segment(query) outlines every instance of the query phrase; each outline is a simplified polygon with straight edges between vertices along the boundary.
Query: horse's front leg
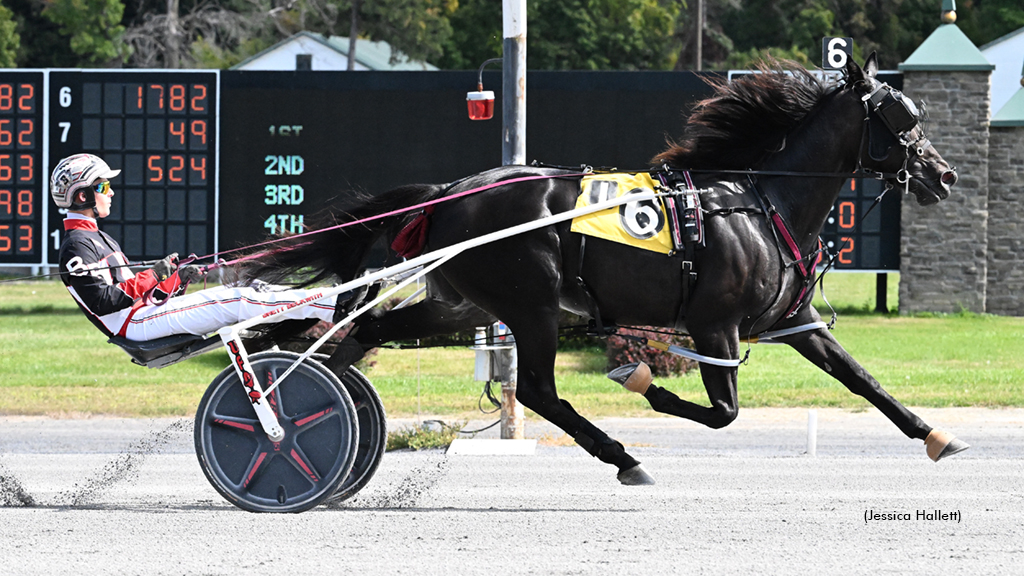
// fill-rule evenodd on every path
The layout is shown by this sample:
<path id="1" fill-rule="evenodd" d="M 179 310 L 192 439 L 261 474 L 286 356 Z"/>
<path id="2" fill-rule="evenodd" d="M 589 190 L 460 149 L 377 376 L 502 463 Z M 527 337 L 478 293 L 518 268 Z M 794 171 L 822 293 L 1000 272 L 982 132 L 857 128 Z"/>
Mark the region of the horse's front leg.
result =
<path id="1" fill-rule="evenodd" d="M 878 382 L 839 344 L 828 330 L 820 329 L 781 339 L 814 364 L 838 380 L 852 392 L 865 398 L 876 407 L 908 437 L 925 441 L 927 453 L 935 461 L 967 449 L 969 445 L 947 433 L 930 427 L 885 391 Z"/>
<path id="2" fill-rule="evenodd" d="M 737 368 L 715 366 L 701 363 L 700 370 L 710 403 L 710 408 L 681 399 L 670 391 L 651 384 L 643 394 L 654 410 L 692 420 L 715 429 L 723 428 L 735 420 L 738 413 Z M 700 331 L 694 331 L 691 335 L 699 353 L 707 356 L 728 359 L 738 358 L 739 348 L 739 340 L 737 327 L 733 326 Z"/>
<path id="3" fill-rule="evenodd" d="M 642 485 L 655 484 L 653 480 L 634 458 L 627 453 L 623 445 L 577 413 L 569 403 L 559 398 L 556 389 L 554 374 L 558 329 L 558 309 L 556 305 L 547 308 L 528 306 L 517 315 L 503 315 L 516 339 L 518 359 L 518 375 L 516 397 L 523 405 L 563 430 L 591 455 L 618 468 L 617 478 L 621 483 L 629 485 Z"/>

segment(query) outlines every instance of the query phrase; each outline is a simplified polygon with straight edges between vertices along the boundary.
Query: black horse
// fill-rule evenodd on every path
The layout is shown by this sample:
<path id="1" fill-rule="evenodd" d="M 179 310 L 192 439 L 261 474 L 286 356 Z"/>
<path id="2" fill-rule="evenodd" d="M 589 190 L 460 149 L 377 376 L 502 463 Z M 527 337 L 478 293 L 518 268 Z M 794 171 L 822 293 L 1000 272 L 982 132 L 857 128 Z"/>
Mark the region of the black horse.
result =
<path id="1" fill-rule="evenodd" d="M 877 172 L 900 190 L 907 188 L 923 206 L 946 198 L 957 175 L 926 140 L 915 105 L 898 92 L 875 80 L 878 65 L 873 53 L 862 68 L 851 61 L 841 82 L 824 82 L 794 65 L 770 61 L 759 72 L 730 81 L 713 81 L 714 94 L 695 107 L 681 140 L 653 159 L 656 166 L 692 170 L 695 186 L 712 190 L 701 195 L 706 247 L 691 254 L 697 278 L 694 284 L 680 272 L 680 259 L 590 237 L 581 251 L 581 235 L 571 232 L 567 221 L 465 251 L 428 276 L 426 300 L 407 308 L 357 320 L 354 330 L 327 362 L 339 374 L 370 349 L 387 342 L 450 333 L 502 319 L 516 336 L 519 360 L 517 397 L 523 404 L 564 430 L 592 455 L 619 468 L 619 481 L 632 485 L 654 482 L 624 449 L 557 396 L 554 368 L 560 308 L 599 319 L 603 325 L 645 325 L 688 331 L 700 355 L 738 360 L 744 338 L 821 320 L 809 302 L 813 284 L 800 269 L 813 270 L 819 235 L 843 183 L 857 169 Z M 569 171 L 512 165 L 481 173 L 452 185 L 409 185 L 385 193 L 333 218 L 339 223 L 417 204 L 497 182 L 530 175 L 549 175 L 558 177 L 509 184 L 435 205 L 426 245 L 428 251 L 573 208 L 580 192 L 579 178 Z M 248 275 L 282 281 L 299 273 L 307 283 L 335 276 L 347 281 L 359 274 L 371 244 L 381 237 L 392 238 L 412 217 L 404 214 L 306 237 L 249 263 Z M 827 329 L 819 328 L 780 338 L 821 369 L 876 406 L 909 437 L 925 441 L 933 460 L 967 448 L 967 444 L 932 428 L 894 399 L 840 346 Z M 710 406 L 684 401 L 666 389 L 651 384 L 644 394 L 653 409 L 721 429 L 738 416 L 737 368 L 699 364 Z M 787 245 L 786 234 L 799 249 L 798 258 Z M 784 223 L 785 232 L 771 218 L 776 213 Z"/>

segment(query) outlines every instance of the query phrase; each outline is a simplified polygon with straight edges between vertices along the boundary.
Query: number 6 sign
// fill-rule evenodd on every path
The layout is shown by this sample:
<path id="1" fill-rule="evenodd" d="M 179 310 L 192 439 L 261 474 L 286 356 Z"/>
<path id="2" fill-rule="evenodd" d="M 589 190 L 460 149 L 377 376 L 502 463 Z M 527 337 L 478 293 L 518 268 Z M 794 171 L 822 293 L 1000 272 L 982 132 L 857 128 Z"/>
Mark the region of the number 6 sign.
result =
<path id="1" fill-rule="evenodd" d="M 824 37 L 822 41 L 822 68 L 828 70 L 837 70 L 844 69 L 849 59 L 853 53 L 853 39 L 848 37 Z"/>

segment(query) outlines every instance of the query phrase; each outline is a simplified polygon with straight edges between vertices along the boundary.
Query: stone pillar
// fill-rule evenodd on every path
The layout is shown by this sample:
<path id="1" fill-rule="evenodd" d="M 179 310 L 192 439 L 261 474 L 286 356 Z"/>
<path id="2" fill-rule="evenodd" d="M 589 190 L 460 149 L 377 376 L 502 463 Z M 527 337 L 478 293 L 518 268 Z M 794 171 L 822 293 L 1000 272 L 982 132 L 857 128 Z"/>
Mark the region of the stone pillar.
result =
<path id="1" fill-rule="evenodd" d="M 935 148 L 947 162 L 957 167 L 959 178 L 949 198 L 935 205 L 919 207 L 913 195 L 903 197 L 901 221 L 902 226 L 899 307 L 901 313 L 970 311 L 980 313 L 986 311 L 987 264 L 988 174 L 990 95 L 990 71 L 960 70 L 904 71 L 904 92 L 916 102 L 926 104 L 928 112 L 927 133 Z"/>
<path id="2" fill-rule="evenodd" d="M 956 25 L 954 0 L 943 0 L 940 13 L 942 24 L 897 68 L 904 72 L 904 92 L 918 103 L 927 105 L 929 119 L 925 127 L 934 147 L 944 159 L 958 168 L 959 180 L 947 200 L 922 208 L 911 195 L 903 197 L 901 218 L 900 313 L 972 311 L 978 313 L 985 312 L 987 279 L 988 162 L 991 73 L 994 67 Z"/>
<path id="3" fill-rule="evenodd" d="M 989 160 L 989 207 L 986 312 L 1003 315 L 1024 316 L 1024 126 L 997 127 L 993 125 L 990 129 Z"/>

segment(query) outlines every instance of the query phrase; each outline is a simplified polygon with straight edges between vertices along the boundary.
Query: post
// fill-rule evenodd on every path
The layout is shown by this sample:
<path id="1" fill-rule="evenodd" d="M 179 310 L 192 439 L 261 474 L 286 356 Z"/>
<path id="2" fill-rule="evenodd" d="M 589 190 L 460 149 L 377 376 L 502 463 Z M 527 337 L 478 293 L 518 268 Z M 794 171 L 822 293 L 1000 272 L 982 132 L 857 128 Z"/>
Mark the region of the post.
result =
<path id="1" fill-rule="evenodd" d="M 703 57 L 702 42 L 704 23 L 704 0 L 698 0 L 697 4 L 696 43 L 696 71 L 702 71 L 702 59 Z"/>
<path id="2" fill-rule="evenodd" d="M 503 56 L 502 115 L 503 119 L 502 136 L 502 165 L 525 165 L 526 157 L 526 0 L 503 0 Z"/>
<path id="3" fill-rule="evenodd" d="M 808 411 L 807 445 L 807 455 L 812 457 L 816 456 L 817 434 L 817 415 L 816 410 L 812 409 Z"/>
<path id="4" fill-rule="evenodd" d="M 508 373 L 508 379 L 501 382 L 502 398 L 502 405 L 500 429 L 500 439 L 517 439 L 521 440 L 525 438 L 524 415 L 524 408 L 516 401 L 517 373 L 517 357 L 516 350 L 513 346 L 511 350 L 498 352 L 503 355 L 507 355 L 511 363 Z"/>
<path id="5" fill-rule="evenodd" d="M 876 307 L 875 311 L 879 313 L 888 313 L 887 298 L 887 273 L 880 273 L 876 275 Z"/>
<path id="6" fill-rule="evenodd" d="M 527 31 L 526 10 L 526 0 L 503 0 L 503 22 L 502 115 L 502 165 L 526 165 L 526 35 Z M 515 399 L 517 375 L 517 353 L 514 348 L 507 352 L 503 351 L 498 354 L 510 356 L 510 378 L 502 381 L 501 439 L 524 439 L 523 408 Z"/>

